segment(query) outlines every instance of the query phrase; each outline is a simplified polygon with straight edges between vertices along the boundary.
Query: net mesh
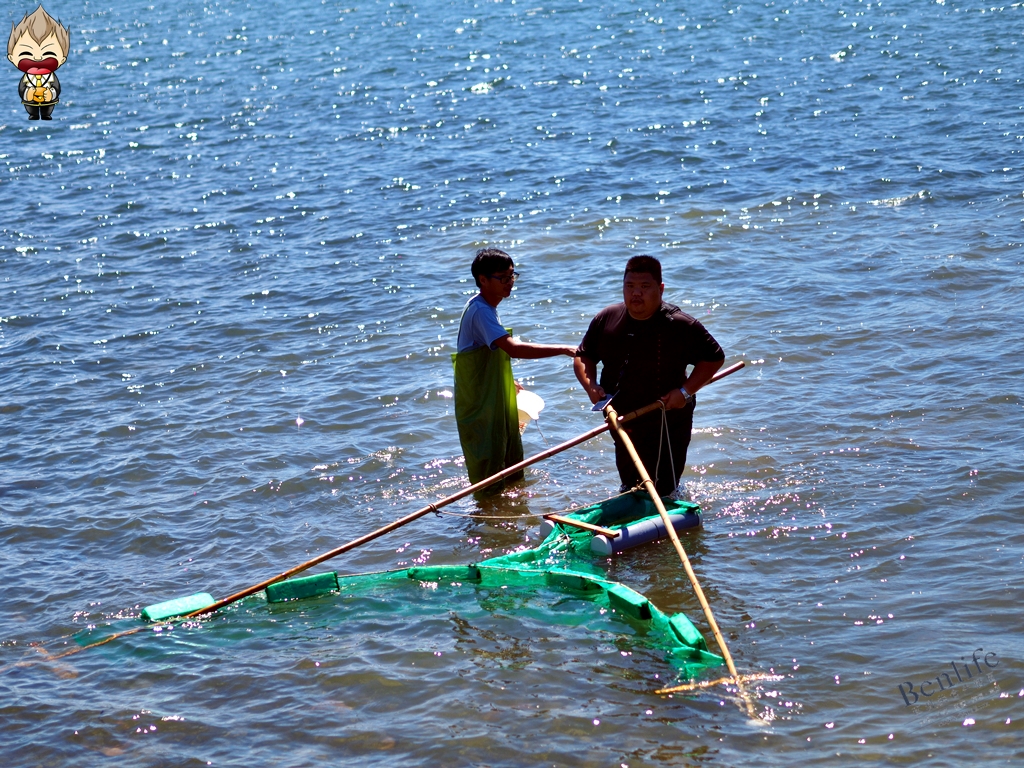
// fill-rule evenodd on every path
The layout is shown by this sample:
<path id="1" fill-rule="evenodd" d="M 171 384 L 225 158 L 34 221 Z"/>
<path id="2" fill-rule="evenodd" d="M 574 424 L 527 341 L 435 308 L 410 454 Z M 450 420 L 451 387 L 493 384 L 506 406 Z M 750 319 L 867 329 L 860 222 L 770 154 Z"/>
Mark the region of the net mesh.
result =
<path id="1" fill-rule="evenodd" d="M 447 611 L 511 617 L 516 623 L 581 628 L 602 638 L 660 651 L 680 677 L 696 678 L 706 669 L 724 664 L 721 657 L 709 651 L 702 635 L 684 614 L 669 615 L 657 608 L 643 595 L 609 577 L 596 563 L 589 546 L 594 533 L 556 522 L 538 546 L 466 565 L 422 566 L 346 576 L 331 572 L 303 576 L 274 583 L 237 606 L 248 614 L 249 625 L 289 610 L 288 602 L 323 598 L 322 610 L 343 614 L 358 627 L 358 617 L 365 614 L 390 623 Z M 659 516 L 647 492 L 633 491 L 563 515 L 578 521 L 613 529 Z M 73 636 L 79 646 L 89 647 L 139 630 L 125 630 L 117 622 L 104 628 L 92 627 Z M 699 515 L 698 505 L 664 498 L 668 513 Z M 266 599 L 270 614 L 257 607 L 261 593 Z"/>
<path id="2" fill-rule="evenodd" d="M 372 596 L 382 599 L 401 596 L 394 589 L 412 582 L 428 588 L 443 602 L 452 589 L 475 590 L 483 603 L 500 590 L 524 611 L 527 605 L 553 623 L 592 621 L 596 629 L 630 636 L 634 642 L 663 651 L 667 661 L 684 675 L 694 678 L 705 668 L 722 664 L 722 657 L 709 652 L 703 636 L 684 614 L 668 615 L 652 604 L 647 598 L 623 584 L 608 578 L 603 570 L 596 566 L 590 548 L 592 532 L 557 523 L 538 546 L 468 565 L 424 566 L 349 576 L 326 574 L 283 581 L 268 588 L 268 599 L 275 603 L 334 592 L 334 584 L 324 585 L 324 576 L 336 576 L 336 589 L 344 599 Z M 659 516 L 647 492 L 633 491 L 565 515 L 579 521 L 611 529 Z M 669 514 L 699 514 L 699 507 L 693 503 L 664 499 Z M 578 618 L 572 619 L 564 609 L 567 603 L 577 607 Z M 543 604 L 559 606 L 558 610 L 546 611 Z M 513 597 L 531 593 L 530 599 Z"/>

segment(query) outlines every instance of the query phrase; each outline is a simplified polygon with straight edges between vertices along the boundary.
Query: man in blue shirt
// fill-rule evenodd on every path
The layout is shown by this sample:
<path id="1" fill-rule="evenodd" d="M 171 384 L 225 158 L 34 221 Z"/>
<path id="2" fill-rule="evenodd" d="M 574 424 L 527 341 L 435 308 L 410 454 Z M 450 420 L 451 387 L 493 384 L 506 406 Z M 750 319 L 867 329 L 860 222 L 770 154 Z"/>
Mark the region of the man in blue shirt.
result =
<path id="1" fill-rule="evenodd" d="M 512 258 L 500 249 L 488 248 L 479 251 L 472 264 L 471 271 L 480 292 L 467 303 L 461 320 L 456 353 L 453 357 L 455 368 L 455 409 L 460 439 L 471 483 L 476 483 L 522 460 L 523 452 L 518 425 L 518 410 L 516 404 L 516 387 L 512 374 L 510 358 L 535 359 L 564 355 L 574 358 L 576 347 L 527 343 L 513 338 L 501 324 L 497 312 L 497 305 L 510 295 L 517 276 Z M 509 482 L 522 478 L 522 472 L 505 479 Z"/>

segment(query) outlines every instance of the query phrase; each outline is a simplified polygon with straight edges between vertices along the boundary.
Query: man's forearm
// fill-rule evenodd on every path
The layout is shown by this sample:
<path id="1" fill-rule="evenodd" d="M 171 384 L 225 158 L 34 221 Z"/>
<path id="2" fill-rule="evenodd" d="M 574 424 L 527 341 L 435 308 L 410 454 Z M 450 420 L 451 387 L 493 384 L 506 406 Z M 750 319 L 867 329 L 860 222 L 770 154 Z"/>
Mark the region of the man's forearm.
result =
<path id="1" fill-rule="evenodd" d="M 692 372 L 683 384 L 683 387 L 689 396 L 684 396 L 681 389 L 673 389 L 661 398 L 668 409 L 682 409 L 691 403 L 693 395 L 713 378 L 715 374 L 724 362 L 724 358 L 719 361 L 703 361 L 694 365 Z"/>
<path id="2" fill-rule="evenodd" d="M 693 395 L 711 380 L 716 372 L 721 368 L 724 362 L 724 359 L 717 361 L 703 361 L 696 364 L 687 378 L 683 385 L 688 392 Z"/>
<path id="3" fill-rule="evenodd" d="M 577 355 L 574 360 L 574 372 L 578 380 L 588 395 L 592 403 L 596 403 L 605 396 L 605 392 L 597 383 L 597 363 L 582 356 Z"/>
<path id="4" fill-rule="evenodd" d="M 574 372 L 578 381 L 585 389 L 589 389 L 592 385 L 593 377 L 593 372 L 587 368 L 597 369 L 592 363 L 588 367 L 589 360 L 577 355 L 574 359 Z"/>
<path id="5" fill-rule="evenodd" d="M 566 354 L 566 348 L 560 345 L 538 344 L 519 342 L 514 347 L 515 353 L 513 357 L 524 359 L 542 359 Z"/>
<path id="6" fill-rule="evenodd" d="M 548 358 L 563 355 L 572 356 L 576 349 L 568 346 L 530 343 L 515 340 L 507 336 L 494 343 L 511 357 L 519 359 L 537 359 Z"/>

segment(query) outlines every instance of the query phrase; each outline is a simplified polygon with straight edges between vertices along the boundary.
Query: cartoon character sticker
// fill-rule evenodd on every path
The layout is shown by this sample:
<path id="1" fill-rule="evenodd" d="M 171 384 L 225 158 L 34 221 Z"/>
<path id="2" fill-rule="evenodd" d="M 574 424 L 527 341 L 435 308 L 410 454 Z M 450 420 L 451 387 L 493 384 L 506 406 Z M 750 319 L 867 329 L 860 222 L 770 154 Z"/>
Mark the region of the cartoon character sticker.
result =
<path id="1" fill-rule="evenodd" d="M 51 120 L 54 106 L 58 103 L 61 88 L 55 72 L 66 60 L 69 49 L 70 30 L 48 15 L 41 5 L 35 11 L 27 15 L 16 25 L 12 24 L 12 29 L 8 44 L 8 58 L 23 74 L 18 87 L 18 92 L 31 120 Z"/>

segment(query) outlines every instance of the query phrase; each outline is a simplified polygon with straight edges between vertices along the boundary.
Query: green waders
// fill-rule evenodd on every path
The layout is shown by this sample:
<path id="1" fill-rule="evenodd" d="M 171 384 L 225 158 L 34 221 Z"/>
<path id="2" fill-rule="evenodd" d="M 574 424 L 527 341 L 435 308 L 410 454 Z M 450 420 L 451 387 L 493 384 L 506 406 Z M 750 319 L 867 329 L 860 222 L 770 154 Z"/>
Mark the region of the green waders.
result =
<path id="1" fill-rule="evenodd" d="M 476 483 L 524 459 L 519 427 L 516 394 L 510 358 L 503 350 L 480 347 L 471 351 L 452 354 L 455 371 L 454 401 L 458 430 L 470 482 Z M 492 486 L 492 490 L 501 490 L 505 485 L 520 479 L 525 475 L 521 471 Z"/>

